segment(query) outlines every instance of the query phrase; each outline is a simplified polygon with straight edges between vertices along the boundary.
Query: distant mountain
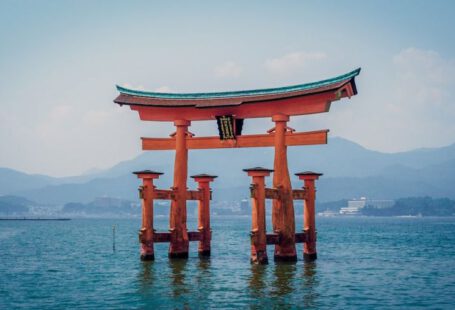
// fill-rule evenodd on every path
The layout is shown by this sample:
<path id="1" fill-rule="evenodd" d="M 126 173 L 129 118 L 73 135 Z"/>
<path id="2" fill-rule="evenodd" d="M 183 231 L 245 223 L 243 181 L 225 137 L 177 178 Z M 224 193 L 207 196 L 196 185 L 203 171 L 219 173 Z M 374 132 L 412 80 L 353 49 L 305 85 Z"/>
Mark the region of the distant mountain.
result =
<path id="1" fill-rule="evenodd" d="M 317 182 L 317 202 L 325 202 L 356 198 L 363 196 L 373 199 L 395 199 L 403 197 L 417 197 L 421 196 L 444 197 L 455 199 L 455 160 L 451 160 L 435 165 L 433 165 L 419 169 L 409 168 L 405 166 L 398 165 L 386 167 L 375 175 L 360 177 L 341 176 L 337 177 L 332 177 L 322 176 Z M 215 191 L 214 196 L 218 199 L 229 200 L 230 196 L 240 198 L 249 196 L 248 186 L 244 185 L 221 189 L 215 184 Z M 294 179 L 292 183 L 294 188 L 303 187 L 302 183 Z M 271 179 L 269 179 L 267 184 L 271 186 Z"/>
<path id="2" fill-rule="evenodd" d="M 5 168 L 0 168 L 0 195 L 7 195 L 15 192 L 28 190 L 41 188 L 45 186 L 58 183 L 58 179 L 51 177 L 43 175 L 35 174 L 28 174 L 11 169 Z"/>
<path id="3" fill-rule="evenodd" d="M 290 147 L 288 154 L 290 171 L 295 188 L 303 186 L 292 174 L 304 170 L 312 170 L 325 173 L 317 183 L 319 201 L 332 201 L 362 196 L 373 198 L 396 198 L 410 196 L 426 196 L 455 198 L 454 186 L 455 182 L 455 144 L 443 148 L 422 149 L 399 153 L 385 153 L 369 150 L 348 140 L 340 138 L 330 138 L 328 145 L 295 147 Z M 171 151 L 156 152 L 145 152 L 131 160 L 124 161 L 108 169 L 70 178 L 55 178 L 25 174 L 9 169 L 0 169 L 0 193 L 21 195 L 37 202 L 59 204 L 70 202 L 88 203 L 98 197 L 108 196 L 122 199 L 137 200 L 137 188 L 139 181 L 131 172 L 136 170 L 149 169 L 165 172 L 155 183 L 159 188 L 169 188 L 172 182 L 174 155 Z M 273 167 L 273 148 L 250 148 L 246 149 L 200 150 L 189 151 L 189 174 L 206 173 L 214 174 L 219 176 L 214 183 L 214 199 L 223 200 L 238 200 L 248 196 L 249 179 L 241 169 L 256 166 Z M 195 183 L 190 178 L 188 185 L 194 189 Z M 271 184 L 271 177 L 266 181 Z"/>
<path id="4" fill-rule="evenodd" d="M 385 153 L 369 150 L 351 141 L 341 138 L 331 138 L 327 145 L 289 147 L 288 151 L 289 165 L 292 172 L 303 170 L 318 170 L 324 172 L 326 176 L 333 177 L 347 176 L 354 177 L 362 177 L 376 175 L 386 169 L 395 166 L 400 166 L 417 169 L 446 162 L 455 158 L 455 144 L 446 147 L 426 149 L 418 149 L 413 151 L 397 153 Z M 272 168 L 274 153 L 273 148 L 241 148 L 237 149 L 195 150 L 189 152 L 189 167 L 190 173 L 198 173 L 202 172 L 217 173 L 224 178 L 230 179 L 239 177 L 239 171 L 244 168 L 261 165 Z M 92 177 L 114 177 L 129 173 L 132 171 L 146 168 L 162 170 L 168 175 L 172 175 L 172 169 L 175 155 L 170 151 L 151 151 L 143 153 L 134 159 L 122 162 L 110 168 L 90 175 Z"/>
<path id="5" fill-rule="evenodd" d="M 25 191 L 20 191 L 16 194 L 38 202 L 52 204 L 63 204 L 69 202 L 87 203 L 101 197 L 111 197 L 120 199 L 137 200 L 138 195 L 137 193 L 138 183 L 136 178 L 133 175 L 130 174 L 117 177 L 109 178 L 99 178 L 83 183 L 71 183 L 56 185 L 49 185 L 42 188 Z"/>

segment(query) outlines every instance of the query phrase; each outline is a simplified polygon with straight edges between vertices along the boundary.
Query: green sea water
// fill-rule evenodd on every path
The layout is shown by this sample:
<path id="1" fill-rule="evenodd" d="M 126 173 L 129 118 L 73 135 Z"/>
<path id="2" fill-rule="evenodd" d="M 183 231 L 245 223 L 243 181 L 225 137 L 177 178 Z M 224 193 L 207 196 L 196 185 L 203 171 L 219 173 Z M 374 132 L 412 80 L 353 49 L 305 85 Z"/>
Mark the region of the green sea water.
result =
<path id="1" fill-rule="evenodd" d="M 249 237 L 250 219 L 239 217 L 216 217 L 212 219 L 213 238 L 211 259 L 200 260 L 197 256 L 197 244 L 191 243 L 189 260 L 168 260 L 167 255 L 167 244 L 155 245 L 155 262 L 143 262 L 139 261 L 139 247 L 137 234 L 140 224 L 140 220 L 78 220 L 47 222 L 15 221 L 0 221 L 0 309 L 173 309 L 242 308 L 265 309 L 273 308 L 332 309 L 397 309 L 408 308 L 455 309 L 455 218 L 317 218 L 318 238 L 318 261 L 306 264 L 302 260 L 302 247 L 298 245 L 299 261 L 291 264 L 273 263 L 273 248 L 269 246 L 270 265 L 264 266 L 251 265 L 249 261 Z M 166 231 L 167 219 L 156 219 L 156 228 Z M 115 252 L 113 248 L 112 225 L 116 225 Z M 195 219 L 190 219 L 188 224 L 193 230 L 196 226 Z"/>

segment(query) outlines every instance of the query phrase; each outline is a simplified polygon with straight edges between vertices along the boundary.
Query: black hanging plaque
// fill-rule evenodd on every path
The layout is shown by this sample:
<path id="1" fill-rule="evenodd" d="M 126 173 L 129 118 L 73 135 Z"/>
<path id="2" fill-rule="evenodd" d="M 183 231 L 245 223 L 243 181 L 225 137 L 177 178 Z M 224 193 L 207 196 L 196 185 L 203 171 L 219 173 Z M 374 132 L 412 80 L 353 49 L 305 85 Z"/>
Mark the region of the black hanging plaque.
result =
<path id="1" fill-rule="evenodd" d="M 229 116 L 218 116 L 216 117 L 220 139 L 223 140 L 235 139 L 236 135 L 235 134 L 235 121 L 233 116 L 231 115 L 227 115 Z"/>

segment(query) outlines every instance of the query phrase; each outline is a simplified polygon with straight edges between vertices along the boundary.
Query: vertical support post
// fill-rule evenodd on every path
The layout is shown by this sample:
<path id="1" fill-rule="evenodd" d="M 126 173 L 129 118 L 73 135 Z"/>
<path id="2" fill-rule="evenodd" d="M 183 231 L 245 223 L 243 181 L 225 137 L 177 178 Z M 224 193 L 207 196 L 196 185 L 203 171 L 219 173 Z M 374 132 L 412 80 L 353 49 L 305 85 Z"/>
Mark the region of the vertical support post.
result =
<path id="1" fill-rule="evenodd" d="M 198 183 L 198 189 L 201 194 L 201 198 L 198 202 L 198 231 L 200 232 L 201 236 L 198 247 L 198 253 L 200 257 L 210 257 L 211 251 L 211 237 L 210 214 L 210 209 L 211 191 L 209 183 L 213 181 L 217 176 L 215 176 L 204 174 L 190 176 Z"/>
<path id="2" fill-rule="evenodd" d="M 154 190 L 153 179 L 157 179 L 164 173 L 148 170 L 133 172 L 139 178 L 143 180 L 143 185 L 139 189 L 139 194 L 141 199 L 142 211 L 142 226 L 139 232 L 139 240 L 141 244 L 141 248 L 140 253 L 141 260 L 154 260 L 154 253 L 153 240 L 154 236 L 153 219 L 153 202 Z"/>
<path id="3" fill-rule="evenodd" d="M 266 235 L 265 196 L 265 177 L 270 175 L 270 173 L 274 171 L 260 167 L 254 167 L 256 168 L 245 169 L 243 170 L 249 174 L 247 175 L 252 177 L 251 191 L 252 211 L 251 249 L 251 262 L 257 264 L 268 264 L 267 250 L 266 248 L 267 244 Z"/>
<path id="4" fill-rule="evenodd" d="M 273 200 L 272 217 L 273 230 L 280 236 L 280 242 L 275 245 L 274 258 L 277 261 L 297 261 L 295 242 L 295 218 L 292 194 L 292 188 L 289 173 L 287 159 L 287 147 L 285 141 L 285 136 L 287 129 L 287 124 L 290 116 L 278 114 L 273 116 L 272 119 L 275 123 L 274 134 L 275 145 L 274 168 L 273 184 L 274 188 L 278 189 L 280 198 Z"/>
<path id="5" fill-rule="evenodd" d="M 306 240 L 303 245 L 303 256 L 305 261 L 312 261 L 317 259 L 316 242 L 316 234 L 315 211 L 315 202 L 316 196 L 315 182 L 322 174 L 309 171 L 305 171 L 307 172 L 296 173 L 300 180 L 304 180 L 304 188 L 306 192 L 304 202 L 304 217 L 303 228 L 306 238 Z"/>
<path id="6" fill-rule="evenodd" d="M 173 186 L 175 197 L 171 203 L 170 226 L 171 240 L 169 250 L 169 258 L 188 258 L 189 241 L 187 229 L 187 214 L 186 205 L 187 185 L 188 163 L 188 151 L 186 143 L 186 138 L 188 134 L 188 126 L 190 125 L 190 121 L 184 120 L 177 120 L 173 123 L 176 127 L 175 137 L 176 143 L 176 148 L 174 168 L 174 179 Z"/>

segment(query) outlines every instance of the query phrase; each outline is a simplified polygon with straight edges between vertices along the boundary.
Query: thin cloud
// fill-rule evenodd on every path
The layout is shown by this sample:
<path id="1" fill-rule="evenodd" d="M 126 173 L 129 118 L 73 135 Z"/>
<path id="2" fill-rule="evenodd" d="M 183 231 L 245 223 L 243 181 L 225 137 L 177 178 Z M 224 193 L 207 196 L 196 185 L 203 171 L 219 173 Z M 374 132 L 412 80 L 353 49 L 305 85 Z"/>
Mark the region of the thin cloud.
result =
<path id="1" fill-rule="evenodd" d="M 315 62 L 318 62 L 327 58 L 326 54 L 322 52 L 313 52 L 299 51 L 286 54 L 280 57 L 266 60 L 265 65 L 266 69 L 273 73 L 278 74 L 286 74 L 294 72 L 296 69 L 300 69 L 309 65 Z"/>
<path id="2" fill-rule="evenodd" d="M 386 77 L 381 76 L 382 72 L 365 70 L 357 79 L 358 83 L 359 94 L 350 100 L 345 99 L 340 102 L 333 103 L 330 113 L 317 114 L 291 118 L 290 126 L 298 130 L 329 128 L 331 133 L 357 142 L 368 148 L 391 152 L 404 151 L 420 147 L 435 147 L 453 143 L 455 135 L 455 106 L 452 99 L 455 94 L 455 58 L 443 56 L 435 50 L 428 50 L 409 47 L 402 50 L 386 59 L 381 60 L 385 67 L 390 69 Z M 350 104 L 348 106 L 341 104 L 342 101 Z"/>
<path id="3" fill-rule="evenodd" d="M 121 86 L 125 88 L 137 90 L 144 91 L 145 89 L 143 85 L 139 85 L 135 86 L 129 83 L 122 83 Z"/>
<path id="4" fill-rule="evenodd" d="M 215 68 L 214 72 L 216 77 L 221 78 L 232 78 L 239 77 L 243 71 L 242 67 L 236 63 L 232 61 L 228 61 L 216 67 Z"/>
<path id="5" fill-rule="evenodd" d="M 53 121 L 54 121 L 66 118 L 67 117 L 71 114 L 72 110 L 72 107 L 68 105 L 60 105 L 53 107 L 49 113 L 49 119 Z"/>
<path id="6" fill-rule="evenodd" d="M 100 126 L 104 124 L 109 121 L 113 117 L 114 111 L 118 111 L 116 110 L 105 111 L 103 110 L 91 110 L 87 112 L 83 116 L 82 120 L 84 121 L 85 125 L 92 126 Z"/>
<path id="7" fill-rule="evenodd" d="M 161 86 L 153 90 L 156 92 L 158 92 L 167 93 L 172 92 L 172 89 L 170 87 L 166 86 Z"/>
<path id="8" fill-rule="evenodd" d="M 442 106 L 450 102 L 451 95 L 451 91 L 455 85 L 455 63 L 453 59 L 444 59 L 438 52 L 431 50 L 425 50 L 414 48 L 408 48 L 401 51 L 393 57 L 393 62 L 396 68 L 397 76 L 397 92 L 400 105 L 412 106 L 414 110 L 417 108 L 425 109 L 437 105 Z"/>

